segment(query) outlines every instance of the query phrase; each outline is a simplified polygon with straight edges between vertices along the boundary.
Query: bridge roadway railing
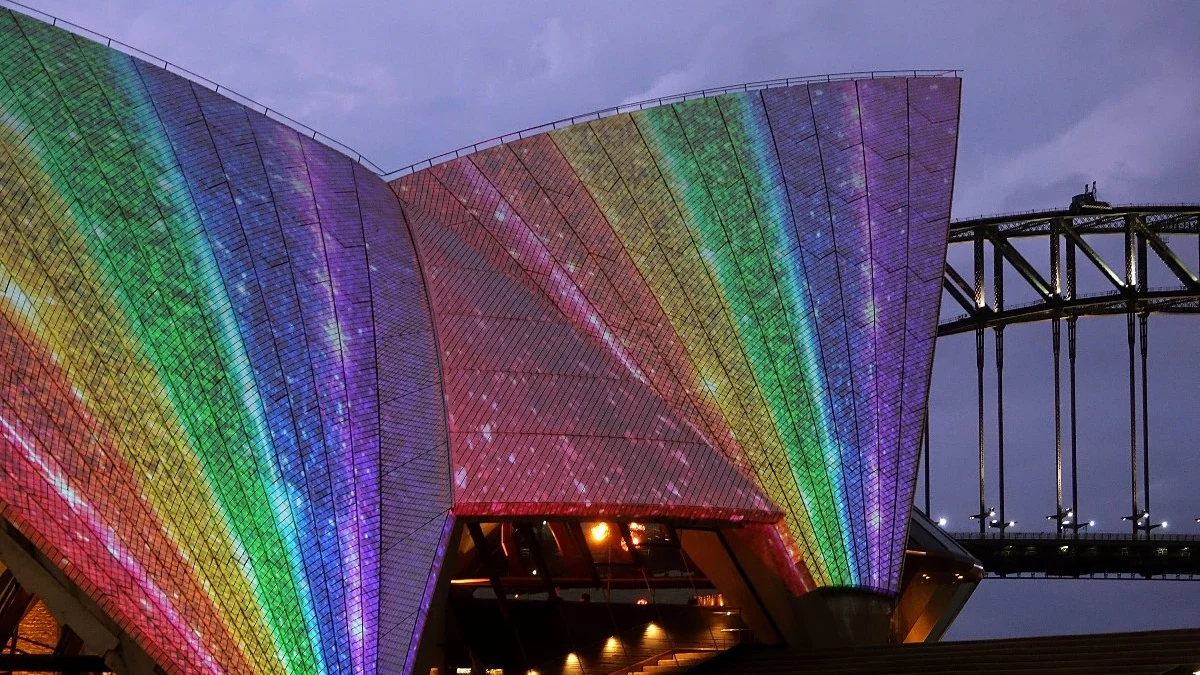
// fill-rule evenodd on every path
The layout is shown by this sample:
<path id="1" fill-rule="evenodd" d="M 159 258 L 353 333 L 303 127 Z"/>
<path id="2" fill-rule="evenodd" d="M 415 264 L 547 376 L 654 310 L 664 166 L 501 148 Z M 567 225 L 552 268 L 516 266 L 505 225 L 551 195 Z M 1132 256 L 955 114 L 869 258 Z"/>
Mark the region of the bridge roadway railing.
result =
<path id="1" fill-rule="evenodd" d="M 1135 539 L 1129 534 L 1103 533 L 1071 533 L 1060 535 L 1053 533 L 990 532 L 982 535 L 976 532 L 950 533 L 957 543 L 978 559 L 989 576 L 1000 577 L 1108 578 L 1181 579 L 1200 580 L 1200 536 L 1186 535 L 1154 535 Z"/>

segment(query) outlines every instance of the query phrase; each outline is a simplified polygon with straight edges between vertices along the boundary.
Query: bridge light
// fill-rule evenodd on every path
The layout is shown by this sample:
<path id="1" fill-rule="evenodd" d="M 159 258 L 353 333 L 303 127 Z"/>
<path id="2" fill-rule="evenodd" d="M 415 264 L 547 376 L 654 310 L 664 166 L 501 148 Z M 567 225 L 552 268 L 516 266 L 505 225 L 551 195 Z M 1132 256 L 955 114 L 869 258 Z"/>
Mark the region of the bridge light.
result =
<path id="1" fill-rule="evenodd" d="M 996 515 L 996 511 L 994 507 L 990 507 L 985 512 L 974 514 L 968 517 L 972 520 L 984 520 L 992 518 Z"/>
<path id="2" fill-rule="evenodd" d="M 942 527 L 946 527 L 948 520 L 944 517 L 940 517 L 937 522 L 938 526 Z M 1200 523 L 1200 518 L 1197 518 L 1197 522 Z"/>

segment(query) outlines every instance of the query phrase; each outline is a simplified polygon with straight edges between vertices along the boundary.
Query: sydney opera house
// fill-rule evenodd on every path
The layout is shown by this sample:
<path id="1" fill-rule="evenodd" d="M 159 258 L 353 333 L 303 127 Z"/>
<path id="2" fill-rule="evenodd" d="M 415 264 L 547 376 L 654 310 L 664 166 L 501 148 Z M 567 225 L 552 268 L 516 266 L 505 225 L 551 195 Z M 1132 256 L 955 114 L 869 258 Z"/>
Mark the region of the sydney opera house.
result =
<path id="1" fill-rule="evenodd" d="M 663 104 L 559 126 L 387 179 L 345 154 L 193 80 L 7 8 L 0 15 L 0 578 L 41 608 L 47 654 L 103 657 L 103 667 L 126 673 L 625 673 L 658 654 L 724 649 L 733 644 L 875 644 L 937 639 L 981 576 L 973 561 L 912 509 L 937 325 L 956 151 L 960 81 L 952 74 L 804 80 Z"/>

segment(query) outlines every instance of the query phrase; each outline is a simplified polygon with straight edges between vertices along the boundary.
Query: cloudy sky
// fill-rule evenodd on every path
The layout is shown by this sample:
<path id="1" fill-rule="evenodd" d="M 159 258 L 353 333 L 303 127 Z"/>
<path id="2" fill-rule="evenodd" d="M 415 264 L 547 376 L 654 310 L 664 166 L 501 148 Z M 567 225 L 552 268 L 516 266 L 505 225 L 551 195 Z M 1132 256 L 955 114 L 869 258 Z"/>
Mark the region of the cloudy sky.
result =
<path id="1" fill-rule="evenodd" d="M 389 170 L 478 140 L 619 103 L 729 84 L 788 76 L 884 69 L 962 69 L 964 82 L 954 217 L 1065 206 L 1084 181 L 1097 180 L 1103 198 L 1116 203 L 1200 202 L 1200 3 L 1190 2 L 831 2 L 431 2 L 288 0 L 175 1 L 157 0 L 25 0 L 36 7 L 180 64 L 344 142 Z M 950 634 L 957 638 L 1200 625 L 1200 582 L 1136 582 L 999 580 L 984 583 Z M 1151 345 L 1152 439 L 1156 520 L 1168 518 L 1183 532 L 1200 532 L 1191 522 L 1200 514 L 1194 421 L 1200 406 L 1200 367 L 1194 361 L 1196 319 L 1154 319 Z M 1103 526 L 1119 524 L 1128 472 L 1123 319 L 1081 321 L 1081 510 Z M 1007 432 L 1011 513 L 1023 530 L 1045 529 L 1044 515 L 1054 511 L 1048 327 L 1032 325 L 1010 329 L 1006 337 L 1006 414 L 1019 422 Z M 934 512 L 964 529 L 974 509 L 974 343 L 970 336 L 940 341 L 931 406 L 934 440 Z"/>

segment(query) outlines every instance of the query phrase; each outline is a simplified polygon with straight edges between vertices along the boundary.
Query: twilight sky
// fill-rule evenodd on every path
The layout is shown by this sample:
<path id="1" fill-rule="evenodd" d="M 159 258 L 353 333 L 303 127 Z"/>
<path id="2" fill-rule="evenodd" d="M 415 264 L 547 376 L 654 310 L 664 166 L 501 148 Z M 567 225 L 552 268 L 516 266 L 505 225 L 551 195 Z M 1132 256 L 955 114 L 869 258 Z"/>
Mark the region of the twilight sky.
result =
<path id="1" fill-rule="evenodd" d="M 769 78 L 876 69 L 962 69 L 964 81 L 954 217 L 1065 206 L 1084 181 L 1097 180 L 1102 198 L 1115 203 L 1200 202 L 1200 40 L 1200 4 L 1186 0 L 1128 3 L 1094 0 L 1064 2 L 609 2 L 605 3 L 310 0 L 89 0 L 25 0 L 44 11 L 118 39 L 219 82 L 357 149 L 385 169 L 397 168 L 481 139 L 618 103 Z M 1200 625 L 1200 582 L 990 580 L 981 585 L 948 636 L 953 639 Z M 1193 427 L 1200 404 L 1200 368 L 1194 360 L 1196 318 L 1151 318 L 1151 438 L 1155 521 L 1167 519 L 1175 532 L 1199 534 L 1200 492 Z M 1080 323 L 1081 513 L 1105 529 L 1117 529 L 1128 506 L 1128 431 L 1124 319 L 1089 319 Z M 1054 511 L 1051 369 L 1048 325 L 1034 324 L 1007 330 L 1005 371 L 1009 515 L 1022 531 L 1046 529 L 1045 515 Z M 966 529 L 977 504 L 973 337 L 940 340 L 931 403 L 934 475 L 933 512 L 950 518 L 949 529 Z M 989 458 L 989 502 L 996 503 L 994 456 Z M 1196 243 L 1173 242 L 1195 265 Z M 1036 246 L 1020 250 L 1043 265 L 1047 252 Z M 1023 297 L 1010 289 L 1009 304 Z"/>

